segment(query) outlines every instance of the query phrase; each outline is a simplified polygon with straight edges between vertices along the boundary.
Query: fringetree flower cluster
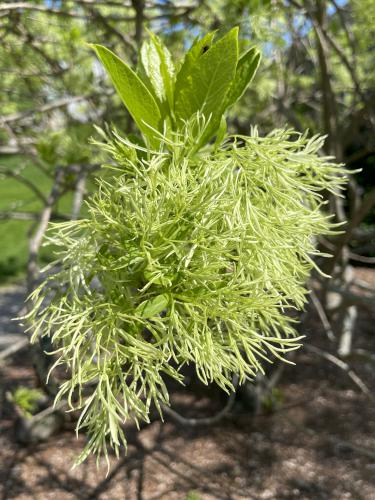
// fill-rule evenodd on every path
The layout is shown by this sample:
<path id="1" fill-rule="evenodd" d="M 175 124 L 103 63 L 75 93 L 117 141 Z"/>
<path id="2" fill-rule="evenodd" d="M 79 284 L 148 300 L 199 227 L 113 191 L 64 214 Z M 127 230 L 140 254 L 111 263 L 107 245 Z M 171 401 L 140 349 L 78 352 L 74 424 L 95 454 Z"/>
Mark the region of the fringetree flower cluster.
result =
<path id="1" fill-rule="evenodd" d="M 183 382 L 181 367 L 193 363 L 198 377 L 206 384 L 214 382 L 225 390 L 232 390 L 232 375 L 238 375 L 240 383 L 263 371 L 263 362 L 278 358 L 301 345 L 288 310 L 303 308 L 306 292 L 304 285 L 314 263 L 316 235 L 331 233 L 335 228 L 324 211 L 323 190 L 338 194 L 345 182 L 345 171 L 329 159 L 318 155 L 324 140 L 287 130 L 277 130 L 262 138 L 254 127 L 249 136 L 226 136 L 223 126 L 223 112 L 240 97 L 251 79 L 259 62 L 259 55 L 254 48 L 237 60 L 237 30 L 233 31 L 214 44 L 212 34 L 196 41 L 176 76 L 169 53 L 154 34 L 141 50 L 143 68 L 136 73 L 104 47 L 97 47 L 97 51 L 108 70 L 120 95 L 142 131 L 144 141 L 133 142 L 114 131 L 104 136 L 101 146 L 111 158 L 110 173 L 98 179 L 98 191 L 88 202 L 88 218 L 54 225 L 48 241 L 58 248 L 57 269 L 32 295 L 35 306 L 30 316 L 35 339 L 47 334 L 56 347 L 57 365 L 66 365 L 70 375 L 60 388 L 58 398 L 66 398 L 71 407 L 82 410 L 77 429 L 87 429 L 89 438 L 81 460 L 89 453 L 107 453 L 107 443 L 117 450 L 126 442 L 122 426 L 126 420 L 148 421 L 151 404 L 162 412 L 162 404 L 168 404 L 167 377 Z M 225 73 L 227 62 L 224 49 L 228 44 L 233 52 L 227 77 L 212 79 L 206 68 L 217 58 Z"/>

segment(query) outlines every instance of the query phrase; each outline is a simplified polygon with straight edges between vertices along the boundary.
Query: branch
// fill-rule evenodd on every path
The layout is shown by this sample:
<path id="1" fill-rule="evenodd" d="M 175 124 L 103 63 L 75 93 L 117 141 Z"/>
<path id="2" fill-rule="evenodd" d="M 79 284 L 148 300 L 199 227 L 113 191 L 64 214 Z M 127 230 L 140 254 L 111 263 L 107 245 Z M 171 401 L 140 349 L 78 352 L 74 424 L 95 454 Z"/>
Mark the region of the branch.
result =
<path id="1" fill-rule="evenodd" d="M 340 238 L 336 246 L 336 248 L 330 263 L 328 274 L 332 273 L 336 263 L 340 257 L 343 247 L 351 240 L 354 229 L 357 228 L 364 218 L 370 211 L 375 204 L 375 188 L 373 188 L 364 198 L 360 206 L 353 216 L 350 221 L 347 225 L 345 234 Z"/>
<path id="2" fill-rule="evenodd" d="M 29 345 L 29 340 L 26 336 L 25 338 L 19 340 L 11 345 L 7 348 L 0 352 L 0 363 L 2 362 L 8 357 L 16 353 L 24 348 Z"/>
<path id="3" fill-rule="evenodd" d="M 30 212 L 8 211 L 0 211 L 0 220 L 18 220 L 31 221 L 35 221 L 39 220 L 40 214 L 37 212 Z M 67 221 L 71 218 L 65 215 L 56 213 L 51 213 L 51 220 L 56 221 Z"/>
<path id="4" fill-rule="evenodd" d="M 347 373 L 352 380 L 360 389 L 365 394 L 373 399 L 372 393 L 365 383 L 361 380 L 359 376 L 353 371 L 349 365 L 330 353 L 322 350 L 319 348 L 305 343 L 304 346 L 307 350 L 316 354 L 320 356 L 334 364 L 340 368 Z"/>
<path id="5" fill-rule="evenodd" d="M 355 261 L 370 265 L 375 264 L 375 257 L 373 257 L 363 256 L 353 252 L 349 251 L 348 254 L 349 259 Z"/>
<path id="6" fill-rule="evenodd" d="M 355 71 L 355 65 L 351 64 L 346 55 L 344 51 L 340 46 L 335 39 L 330 36 L 324 27 L 317 25 L 316 28 L 321 31 L 321 33 L 337 54 L 346 68 L 349 73 L 351 77 L 355 87 L 363 102 L 367 101 L 366 97 L 363 93 Z M 312 17 L 312 21 L 314 25 L 314 27 L 316 23 Z"/>
<path id="7" fill-rule="evenodd" d="M 192 427 L 196 427 L 201 425 L 205 426 L 208 425 L 212 425 L 218 422 L 224 418 L 229 412 L 233 406 L 235 400 L 236 394 L 235 390 L 229 394 L 230 395 L 224 408 L 215 415 L 211 417 L 203 418 L 188 418 L 184 417 L 177 412 L 171 408 L 165 405 L 162 406 L 163 411 L 178 423 L 182 425 L 186 425 Z M 238 383 L 238 377 L 234 375 L 232 384 L 236 390 Z"/>
<path id="8" fill-rule="evenodd" d="M 18 172 L 8 168 L 0 166 L 0 174 L 2 174 L 8 177 L 10 177 L 25 185 L 27 187 L 45 204 L 47 201 L 45 196 L 43 192 L 39 190 L 39 188 L 32 182 L 28 179 L 24 177 L 19 173 Z"/>
<path id="9" fill-rule="evenodd" d="M 348 250 L 348 258 L 353 261 L 361 262 L 367 264 L 375 264 L 375 257 L 371 257 L 359 255 L 359 254 L 350 250 Z M 319 240 L 320 243 L 327 248 L 332 251 L 335 251 L 335 245 L 327 240 L 323 237 L 320 237 Z M 373 237 L 372 235 L 371 240 Z"/>
<path id="10" fill-rule="evenodd" d="M 361 243 L 366 243 L 371 241 L 375 239 L 375 230 L 372 230 L 368 228 L 357 228 L 353 230 L 353 238 L 356 242 Z"/>
<path id="11" fill-rule="evenodd" d="M 130 3 L 131 2 L 127 3 L 123 1 L 118 2 L 110 0 L 102 0 L 104 1 L 96 0 L 73 0 L 75 4 L 86 6 L 96 6 L 94 7 L 100 6 L 107 7 L 109 6 L 119 8 L 123 8 L 127 9 L 131 7 Z"/>
<path id="12" fill-rule="evenodd" d="M 0 12 L 5 11 L 22 10 L 26 10 L 42 12 L 55 15 L 68 17 L 79 18 L 85 17 L 74 12 L 60 9 L 56 9 L 49 7 L 45 7 L 47 6 L 33 4 L 29 2 L 15 2 L 11 3 L 0 3 Z"/>
<path id="13" fill-rule="evenodd" d="M 96 94 L 85 94 L 87 95 L 75 96 L 71 96 L 58 99 L 54 102 L 42 105 L 38 108 L 34 109 L 24 112 L 19 112 L 7 115 L 0 117 L 0 123 L 9 123 L 17 121 L 21 121 L 28 118 L 33 115 L 38 113 L 42 113 L 46 112 L 69 105 L 70 103 L 77 102 L 92 97 Z"/>
<path id="14" fill-rule="evenodd" d="M 361 295 L 351 292 L 351 291 L 335 285 L 329 284 L 328 291 L 337 293 L 341 295 L 346 305 L 356 305 L 368 307 L 372 310 L 374 306 L 375 300 L 375 294 L 371 295 Z"/>
<path id="15" fill-rule="evenodd" d="M 75 189 L 73 197 L 72 212 L 71 219 L 75 221 L 78 217 L 82 204 L 85 192 L 87 173 L 82 171 L 77 177 Z"/>
<path id="16" fill-rule="evenodd" d="M 310 294 L 312 301 L 312 302 L 317 312 L 323 326 L 329 340 L 334 341 L 335 339 L 335 335 L 332 328 L 327 316 L 322 305 L 313 289 L 310 290 Z"/>
<path id="17" fill-rule="evenodd" d="M 357 63 L 356 62 L 356 53 L 355 40 L 352 32 L 348 28 L 343 10 L 338 4 L 336 0 L 330 0 L 333 5 L 334 6 L 339 17 L 344 31 L 347 37 L 348 43 L 350 45 L 352 52 L 353 64 Z"/>
<path id="18" fill-rule="evenodd" d="M 45 205 L 39 216 L 39 223 L 34 233 L 29 242 L 29 256 L 27 266 L 27 290 L 29 295 L 33 291 L 39 272 L 37 261 L 37 256 L 46 230 L 53 213 L 53 208 L 60 196 L 65 193 L 63 185 L 66 175 L 71 174 L 76 174 L 78 175 L 83 172 L 90 172 L 98 168 L 99 164 L 73 164 L 65 167 L 57 167 L 55 174 L 55 178 L 50 193 L 47 198 Z"/>
<path id="19" fill-rule="evenodd" d="M 90 12 L 92 16 L 97 18 L 97 20 L 101 22 L 108 32 L 111 32 L 119 38 L 123 44 L 131 49 L 133 53 L 136 52 L 136 48 L 133 42 L 130 37 L 129 37 L 120 30 L 111 25 L 107 18 L 103 15 L 96 9 L 90 8 Z"/>

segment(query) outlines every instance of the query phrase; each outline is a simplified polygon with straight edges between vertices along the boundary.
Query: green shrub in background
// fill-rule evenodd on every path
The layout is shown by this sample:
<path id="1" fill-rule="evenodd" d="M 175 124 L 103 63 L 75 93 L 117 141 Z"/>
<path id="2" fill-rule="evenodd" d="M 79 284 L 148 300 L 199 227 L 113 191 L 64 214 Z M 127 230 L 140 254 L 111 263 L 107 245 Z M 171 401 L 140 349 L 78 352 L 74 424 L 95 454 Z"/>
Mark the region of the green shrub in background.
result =
<path id="1" fill-rule="evenodd" d="M 15 390 L 11 396 L 13 403 L 17 406 L 24 416 L 28 418 L 32 417 L 34 413 L 38 410 L 39 403 L 45 398 L 43 391 L 23 386 L 20 386 Z"/>
<path id="2" fill-rule="evenodd" d="M 56 347 L 57 363 L 68 366 L 70 377 L 61 386 L 58 398 L 67 398 L 71 407 L 82 410 L 78 428 L 88 430 L 88 443 L 79 460 L 83 460 L 90 452 L 107 454 L 107 442 L 118 452 L 120 445 L 127 443 L 121 426 L 126 420 L 148 421 L 151 404 L 162 413 L 162 404 L 168 404 L 167 376 L 183 383 L 180 367 L 192 363 L 204 384 L 214 382 L 227 391 L 233 389 L 232 376 L 237 373 L 241 383 L 263 370 L 263 363 L 279 357 L 301 345 L 287 311 L 303 308 L 306 292 L 304 284 L 314 263 L 316 235 L 331 233 L 334 228 L 323 211 L 323 189 L 337 194 L 345 182 L 345 171 L 328 158 L 317 156 L 324 139 L 299 134 L 289 130 L 277 130 L 263 138 L 254 127 L 249 136 L 227 136 L 225 132 L 225 112 L 243 94 L 259 64 L 259 53 L 253 48 L 238 58 L 238 31 L 234 29 L 216 42 L 212 33 L 196 41 L 177 70 L 168 51 L 154 34 L 143 44 L 137 73 L 103 46 L 94 46 L 117 90 L 142 133 L 143 139 L 122 138 L 116 131 L 102 134 L 103 142 L 97 144 L 110 155 L 113 175 L 98 180 L 98 190 L 88 203 L 88 219 L 54 225 L 50 242 L 60 249 L 56 263 L 60 268 L 31 295 L 36 304 L 30 316 L 36 341 L 38 335 L 48 335 Z"/>

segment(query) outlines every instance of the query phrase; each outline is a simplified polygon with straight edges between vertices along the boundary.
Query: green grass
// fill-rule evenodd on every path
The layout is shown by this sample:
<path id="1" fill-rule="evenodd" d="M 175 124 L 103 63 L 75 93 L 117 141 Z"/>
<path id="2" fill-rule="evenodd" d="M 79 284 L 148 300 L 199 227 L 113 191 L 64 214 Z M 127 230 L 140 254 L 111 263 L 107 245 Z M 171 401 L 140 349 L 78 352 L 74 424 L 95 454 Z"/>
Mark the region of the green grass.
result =
<path id="1" fill-rule="evenodd" d="M 13 220 L 0 220 L 0 284 L 18 277 L 22 276 L 25 271 L 28 251 L 28 234 L 34 225 L 34 221 Z M 25 212 L 39 212 L 42 207 L 42 203 L 30 189 L 18 181 L 1 175 L 0 178 L 0 212 L 11 210 Z M 38 168 L 28 159 L 21 157 L 16 157 L 8 158 L 4 157 L 0 159 L 0 166 L 10 169 L 22 169 L 22 175 L 36 184 L 40 191 L 46 194 L 51 190 L 52 180 Z M 61 212 L 69 213 L 71 205 L 71 195 L 66 195 L 59 203 L 59 208 Z M 43 249 L 41 253 L 42 260 L 49 260 L 51 251 L 47 249 Z"/>

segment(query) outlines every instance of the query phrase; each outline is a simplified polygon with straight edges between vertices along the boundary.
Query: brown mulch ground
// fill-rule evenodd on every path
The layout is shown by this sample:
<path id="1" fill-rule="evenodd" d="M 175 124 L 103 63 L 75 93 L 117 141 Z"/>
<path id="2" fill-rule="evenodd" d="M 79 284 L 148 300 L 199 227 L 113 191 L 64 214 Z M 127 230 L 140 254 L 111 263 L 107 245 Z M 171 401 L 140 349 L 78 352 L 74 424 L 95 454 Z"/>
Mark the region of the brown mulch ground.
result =
<path id="1" fill-rule="evenodd" d="M 84 437 L 77 438 L 68 428 L 46 442 L 24 448 L 14 441 L 14 415 L 4 397 L 5 391 L 20 385 L 31 385 L 35 383 L 30 361 L 25 353 L 20 353 L 6 365 L 0 366 L 2 390 L 0 394 L 0 498 L 25 500 L 106 499 L 126 499 L 207 500 L 216 499 L 337 500 L 352 499 L 375 500 L 375 404 L 355 386 L 345 372 L 318 356 L 301 349 L 295 358 L 296 366 L 288 366 L 278 387 L 283 397 L 283 403 L 273 414 L 253 416 L 238 404 L 228 419 L 212 427 L 195 429 L 179 426 L 169 421 L 163 424 L 157 420 L 139 432 L 129 427 L 127 434 L 129 441 L 128 453 L 118 459 L 111 457 L 111 466 L 108 477 L 105 463 L 97 470 L 94 458 L 72 471 L 72 462 L 83 446 Z M 179 408 L 185 414 L 204 414 L 223 404 L 215 390 L 210 395 L 196 387 L 177 394 Z M 354 339 L 354 348 L 375 352 L 374 332 L 375 311 L 361 309 Z M 334 352 L 334 346 L 327 341 L 318 321 L 311 321 L 305 332 L 309 343 Z M 375 367 L 370 363 L 353 361 L 352 367 L 371 390 L 375 385 Z M 375 271 L 358 270 L 361 279 L 375 283 Z M 211 395 L 211 409 L 206 409 Z"/>

